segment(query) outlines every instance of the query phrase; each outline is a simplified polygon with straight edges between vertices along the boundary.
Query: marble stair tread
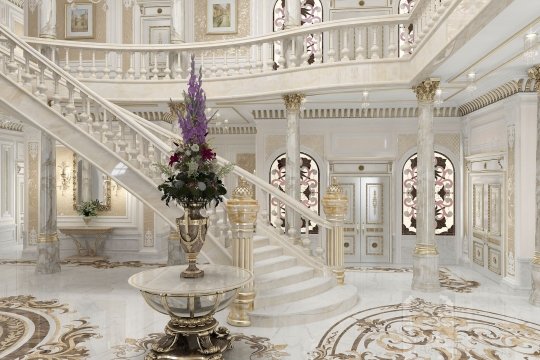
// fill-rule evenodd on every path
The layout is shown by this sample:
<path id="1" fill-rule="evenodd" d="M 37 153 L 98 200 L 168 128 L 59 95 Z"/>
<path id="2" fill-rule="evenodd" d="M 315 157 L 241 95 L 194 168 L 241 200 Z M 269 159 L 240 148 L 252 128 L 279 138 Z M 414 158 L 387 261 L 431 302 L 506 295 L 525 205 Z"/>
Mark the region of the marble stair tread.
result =
<path id="1" fill-rule="evenodd" d="M 358 289 L 352 285 L 344 285 L 342 286 L 336 286 L 331 289 L 324 292 L 308 298 L 279 305 L 274 305 L 255 309 L 250 315 L 252 326 L 257 327 L 275 327 L 297 325 L 321 320 L 345 313 L 353 308 L 358 300 Z"/>
<path id="2" fill-rule="evenodd" d="M 281 255 L 276 257 L 259 261 L 256 262 L 254 266 L 254 272 L 256 276 L 278 270 L 287 268 L 296 265 L 297 259 L 293 256 Z"/>
<path id="3" fill-rule="evenodd" d="M 263 246 L 269 245 L 270 241 L 269 242 L 269 237 L 262 235 L 254 235 L 253 240 L 254 248 L 257 248 Z"/>
<path id="4" fill-rule="evenodd" d="M 284 286 L 262 290 L 258 292 L 255 300 L 256 308 L 282 304 L 288 302 L 301 300 L 327 291 L 335 285 L 333 278 L 327 277 L 316 277 L 307 280 Z"/>
<path id="5" fill-rule="evenodd" d="M 283 255 L 283 248 L 279 246 L 273 245 L 266 245 L 264 246 L 258 247 L 253 250 L 254 257 L 254 261 L 256 262 L 271 258 L 277 257 L 278 256 Z"/>
<path id="6" fill-rule="evenodd" d="M 302 266 L 297 265 L 289 268 L 276 271 L 260 275 L 255 278 L 255 286 L 257 289 L 257 291 L 263 291 L 267 289 L 290 285 L 313 278 L 314 274 L 314 270 L 310 267 Z"/>

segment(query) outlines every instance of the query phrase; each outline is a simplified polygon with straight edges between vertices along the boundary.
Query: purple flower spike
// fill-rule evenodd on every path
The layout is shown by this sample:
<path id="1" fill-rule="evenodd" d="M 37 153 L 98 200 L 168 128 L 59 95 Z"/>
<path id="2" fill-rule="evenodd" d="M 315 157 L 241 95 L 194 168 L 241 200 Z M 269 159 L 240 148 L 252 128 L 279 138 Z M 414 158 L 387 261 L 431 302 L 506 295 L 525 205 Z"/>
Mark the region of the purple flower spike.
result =
<path id="1" fill-rule="evenodd" d="M 201 86 L 202 82 L 202 72 L 200 68 L 198 78 L 195 71 L 195 59 L 193 54 L 191 57 L 191 68 L 190 77 L 188 83 L 188 89 L 187 94 L 184 90 L 184 100 L 186 107 L 186 114 L 179 114 L 179 125 L 181 129 L 184 142 L 187 143 L 203 144 L 206 140 L 206 136 L 208 132 L 208 120 L 205 113 L 205 108 L 206 96 Z"/>

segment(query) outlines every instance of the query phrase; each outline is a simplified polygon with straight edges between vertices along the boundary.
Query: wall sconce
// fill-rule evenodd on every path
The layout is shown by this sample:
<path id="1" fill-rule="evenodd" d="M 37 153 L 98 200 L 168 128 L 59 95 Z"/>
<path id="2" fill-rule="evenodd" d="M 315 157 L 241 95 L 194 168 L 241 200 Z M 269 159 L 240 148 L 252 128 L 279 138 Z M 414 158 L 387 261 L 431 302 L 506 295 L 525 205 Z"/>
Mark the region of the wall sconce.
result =
<path id="1" fill-rule="evenodd" d="M 64 194 L 65 190 L 69 189 L 71 184 L 72 176 L 72 170 L 64 160 L 59 166 L 57 166 L 60 170 L 60 175 L 58 188 L 61 190 L 62 197 Z"/>
<path id="2" fill-rule="evenodd" d="M 115 181 L 111 181 L 111 191 L 114 192 L 114 196 L 118 198 L 119 192 L 121 188 Z"/>
<path id="3" fill-rule="evenodd" d="M 369 99 L 369 92 L 366 90 L 364 90 L 362 94 L 362 100 L 361 107 L 362 109 L 366 109 L 370 106 Z"/>
<path id="4" fill-rule="evenodd" d="M 529 32 L 524 37 L 524 50 L 523 57 L 527 65 L 531 65 L 535 63 L 538 52 L 537 44 L 538 44 L 538 33 Z"/>

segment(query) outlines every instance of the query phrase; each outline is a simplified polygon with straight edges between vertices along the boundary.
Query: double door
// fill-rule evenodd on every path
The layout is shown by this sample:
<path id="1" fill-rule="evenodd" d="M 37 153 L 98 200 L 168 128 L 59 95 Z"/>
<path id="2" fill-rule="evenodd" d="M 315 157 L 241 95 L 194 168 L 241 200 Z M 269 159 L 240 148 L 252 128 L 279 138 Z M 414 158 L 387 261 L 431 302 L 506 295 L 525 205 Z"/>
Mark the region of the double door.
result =
<path id="1" fill-rule="evenodd" d="M 504 184 L 503 179 L 503 175 L 479 175 L 471 177 L 471 196 L 470 200 L 471 206 L 470 216 L 472 247 L 472 260 L 475 265 L 485 270 L 490 274 L 500 276 L 503 274 L 503 265 L 504 261 L 503 250 L 502 252 L 505 228 L 505 204 L 503 194 Z"/>
<path id="2" fill-rule="evenodd" d="M 391 251 L 389 217 L 390 191 L 390 176 L 337 176 L 339 182 L 348 198 L 348 212 L 346 216 L 344 230 L 345 262 L 349 264 L 366 263 L 386 263 L 390 262 Z"/>

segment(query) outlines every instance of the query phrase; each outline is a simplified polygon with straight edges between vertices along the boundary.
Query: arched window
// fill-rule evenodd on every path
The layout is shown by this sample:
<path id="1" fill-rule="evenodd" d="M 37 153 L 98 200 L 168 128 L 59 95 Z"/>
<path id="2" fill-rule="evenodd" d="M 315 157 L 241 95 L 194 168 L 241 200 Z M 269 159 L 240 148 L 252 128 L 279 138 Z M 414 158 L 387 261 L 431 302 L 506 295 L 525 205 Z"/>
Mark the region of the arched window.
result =
<path id="1" fill-rule="evenodd" d="M 301 152 L 300 182 L 301 202 L 311 210 L 318 214 L 320 210 L 319 192 L 320 182 L 319 167 L 315 160 L 307 154 Z M 271 185 L 284 192 L 286 191 L 286 154 L 284 153 L 275 159 L 271 165 L 269 177 Z M 270 196 L 270 222 L 276 227 L 280 227 L 285 230 L 285 206 L 274 197 Z M 310 234 L 314 234 L 318 233 L 318 226 L 309 221 L 307 227 Z M 301 232 L 306 234 L 306 224 L 303 218 Z"/>
<path id="2" fill-rule="evenodd" d="M 414 32 L 413 25 L 412 23 L 407 26 L 404 24 L 400 24 L 398 29 L 399 35 L 398 33 L 399 40 L 398 47 L 398 51 L 399 57 L 403 56 L 408 46 L 414 42 Z M 415 5 L 415 0 L 400 0 L 398 7 L 398 14 L 406 14 L 410 13 Z M 407 50 L 409 54 L 412 53 L 412 50 Z"/>
<path id="3" fill-rule="evenodd" d="M 441 153 L 435 151 L 435 218 L 436 222 L 435 235 L 455 235 L 455 174 L 453 164 L 449 158 Z M 402 175 L 402 205 L 403 209 L 402 214 L 402 235 L 416 235 L 417 175 L 417 154 L 413 154 L 404 164 Z"/>
<path id="4" fill-rule="evenodd" d="M 323 10 L 321 0 L 290 0 L 293 1 L 299 1 L 301 4 L 301 25 L 308 24 L 314 24 L 322 22 L 323 18 Z M 310 34 L 305 37 L 305 42 L 309 56 L 307 61 L 310 65 L 315 62 L 315 54 L 322 50 L 322 34 Z M 285 0 L 277 0 L 275 3 L 273 13 L 273 31 L 276 32 L 284 29 L 285 23 Z M 278 64 L 276 63 L 279 56 L 281 55 L 286 56 L 282 52 L 282 48 L 281 43 L 274 43 L 274 56 L 275 62 L 274 67 L 277 68 Z"/>

